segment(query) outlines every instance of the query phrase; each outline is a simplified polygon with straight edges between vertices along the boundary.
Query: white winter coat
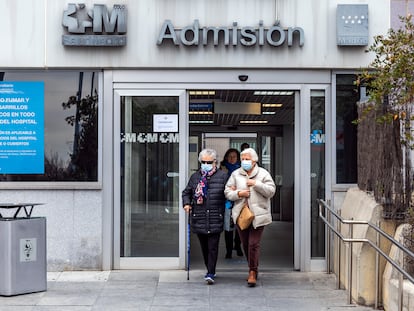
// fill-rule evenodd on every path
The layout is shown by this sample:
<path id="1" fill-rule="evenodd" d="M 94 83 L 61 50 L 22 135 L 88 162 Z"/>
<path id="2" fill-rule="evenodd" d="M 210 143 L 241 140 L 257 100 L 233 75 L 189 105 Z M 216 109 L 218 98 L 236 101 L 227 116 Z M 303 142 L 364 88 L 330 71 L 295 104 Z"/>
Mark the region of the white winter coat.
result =
<path id="1" fill-rule="evenodd" d="M 228 200 L 234 201 L 234 205 L 232 211 L 232 217 L 235 224 L 242 208 L 247 200 L 249 207 L 254 214 L 253 227 L 255 228 L 266 225 L 272 222 L 270 199 L 274 196 L 276 189 L 275 183 L 268 171 L 260 167 L 256 164 L 250 176 L 241 167 L 233 172 L 226 184 L 225 191 L 225 195 Z M 240 198 L 238 195 L 238 191 L 248 189 L 247 183 L 246 182 L 248 178 L 256 180 L 255 186 L 250 187 L 250 198 Z"/>

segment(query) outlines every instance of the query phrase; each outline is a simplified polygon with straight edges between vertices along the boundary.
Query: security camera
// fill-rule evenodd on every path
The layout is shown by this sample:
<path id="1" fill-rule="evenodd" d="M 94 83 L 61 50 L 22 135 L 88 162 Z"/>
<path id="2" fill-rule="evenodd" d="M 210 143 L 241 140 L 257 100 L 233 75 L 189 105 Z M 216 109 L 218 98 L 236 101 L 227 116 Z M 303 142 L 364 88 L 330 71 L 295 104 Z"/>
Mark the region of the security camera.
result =
<path id="1" fill-rule="evenodd" d="M 241 82 L 244 82 L 248 80 L 248 75 L 239 75 L 238 77 Z"/>

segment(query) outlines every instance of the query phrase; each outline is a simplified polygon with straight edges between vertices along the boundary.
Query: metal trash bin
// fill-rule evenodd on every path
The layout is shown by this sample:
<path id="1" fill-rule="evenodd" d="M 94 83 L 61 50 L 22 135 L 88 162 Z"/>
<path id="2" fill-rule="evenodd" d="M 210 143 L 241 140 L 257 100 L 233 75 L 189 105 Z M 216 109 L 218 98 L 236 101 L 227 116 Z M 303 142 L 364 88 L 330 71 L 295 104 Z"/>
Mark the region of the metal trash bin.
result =
<path id="1" fill-rule="evenodd" d="M 0 295 L 7 296 L 43 291 L 47 291 L 47 272 L 46 249 L 46 217 L 31 217 L 31 213 L 34 206 L 41 203 L 24 203 L 0 204 L 0 208 L 17 209 L 13 217 L 4 217 L 0 212 Z M 19 217 L 19 211 L 25 211 L 25 216 Z"/>

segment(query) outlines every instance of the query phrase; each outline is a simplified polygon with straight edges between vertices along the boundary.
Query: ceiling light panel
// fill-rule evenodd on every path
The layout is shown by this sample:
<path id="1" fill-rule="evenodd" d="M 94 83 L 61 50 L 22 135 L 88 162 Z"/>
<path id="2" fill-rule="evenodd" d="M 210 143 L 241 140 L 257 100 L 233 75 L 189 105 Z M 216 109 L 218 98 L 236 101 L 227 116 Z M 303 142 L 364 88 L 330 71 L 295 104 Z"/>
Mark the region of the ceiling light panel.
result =
<path id="1" fill-rule="evenodd" d="M 275 108 L 279 108 L 283 106 L 283 104 L 279 103 L 269 103 L 267 104 L 262 104 L 262 107 L 270 108 L 269 107 Z"/>
<path id="2" fill-rule="evenodd" d="M 240 124 L 265 124 L 269 122 L 266 120 L 240 120 Z"/>
<path id="3" fill-rule="evenodd" d="M 193 91 L 189 91 L 189 94 L 194 96 L 195 95 L 215 95 L 215 91 L 213 90 L 191 90 Z"/>
<path id="4" fill-rule="evenodd" d="M 257 96 L 288 96 L 293 95 L 294 92 L 292 91 L 270 91 L 260 90 L 258 91 L 254 91 L 254 95 Z"/>
<path id="5" fill-rule="evenodd" d="M 212 124 L 215 122 L 212 120 L 190 120 L 189 123 L 196 124 Z"/>

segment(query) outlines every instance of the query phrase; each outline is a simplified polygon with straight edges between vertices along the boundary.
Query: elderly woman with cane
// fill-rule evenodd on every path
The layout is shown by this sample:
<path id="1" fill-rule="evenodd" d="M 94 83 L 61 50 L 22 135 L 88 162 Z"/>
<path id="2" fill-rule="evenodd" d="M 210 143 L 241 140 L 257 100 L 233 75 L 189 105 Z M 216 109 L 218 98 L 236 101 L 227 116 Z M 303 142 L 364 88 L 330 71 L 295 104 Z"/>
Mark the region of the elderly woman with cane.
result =
<path id="1" fill-rule="evenodd" d="M 258 160 L 258 156 L 255 150 L 251 148 L 247 148 L 240 153 L 241 159 L 241 167 L 232 173 L 226 185 L 225 194 L 228 200 L 234 201 L 234 205 L 232 211 L 232 216 L 238 230 L 245 254 L 248 260 L 249 272 L 247 282 L 249 287 L 255 287 L 258 273 L 260 247 L 260 243 L 264 227 L 272 222 L 270 199 L 274 196 L 276 188 L 275 184 L 269 172 L 263 168 L 257 165 Z M 236 222 L 243 208 L 246 204 L 254 216 L 252 223 L 246 229 L 242 230 Z"/>
<path id="2" fill-rule="evenodd" d="M 186 187 L 182 193 L 183 208 L 191 215 L 191 228 L 192 232 L 197 234 L 200 244 L 204 261 L 207 271 L 204 279 L 209 285 L 214 284 L 216 272 L 216 262 L 217 264 L 220 235 L 223 230 L 225 201 L 224 188 L 228 177 L 226 173 L 218 169 L 217 164 L 217 155 L 215 150 L 211 149 L 204 149 L 199 154 L 200 169 L 191 176 Z"/>

